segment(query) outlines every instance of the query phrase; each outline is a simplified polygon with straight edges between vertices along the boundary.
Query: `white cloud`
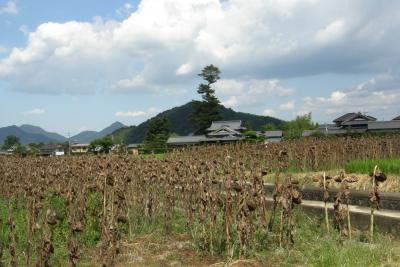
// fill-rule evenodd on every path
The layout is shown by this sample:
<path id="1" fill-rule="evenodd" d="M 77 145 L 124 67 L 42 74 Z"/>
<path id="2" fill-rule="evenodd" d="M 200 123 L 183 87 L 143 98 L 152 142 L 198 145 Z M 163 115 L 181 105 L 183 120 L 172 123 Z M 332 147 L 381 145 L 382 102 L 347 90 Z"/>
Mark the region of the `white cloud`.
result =
<path id="1" fill-rule="evenodd" d="M 16 14 L 18 13 L 18 9 L 17 4 L 15 0 L 11 0 L 13 1 L 8 1 L 5 5 L 1 6 L 0 7 L 0 14 Z"/>
<path id="2" fill-rule="evenodd" d="M 320 30 L 316 33 L 316 41 L 320 43 L 325 44 L 334 42 L 338 41 L 344 36 L 346 28 L 346 24 L 344 19 L 338 19 L 332 22 L 324 28 Z"/>
<path id="3" fill-rule="evenodd" d="M 235 107 L 239 104 L 238 97 L 234 96 L 232 96 L 226 100 L 220 103 L 224 106 L 230 108 Z"/>
<path id="4" fill-rule="evenodd" d="M 294 89 L 290 88 L 278 88 L 277 93 L 278 96 L 283 97 L 289 96 L 293 96 L 295 92 L 294 93 Z"/>
<path id="5" fill-rule="evenodd" d="M 229 96 L 227 100 L 221 102 L 223 105 L 229 107 L 239 107 L 259 105 L 263 105 L 265 101 L 269 98 L 277 96 L 280 97 L 291 95 L 294 93 L 292 89 L 283 87 L 279 84 L 279 80 L 275 79 L 270 80 L 264 79 L 239 80 L 231 79 L 222 79 L 215 84 L 216 94 L 223 98 Z"/>
<path id="6" fill-rule="evenodd" d="M 192 68 L 191 64 L 186 63 L 188 64 L 183 64 L 176 70 L 176 74 L 179 75 L 184 75 L 189 74 L 192 70 Z"/>
<path id="7" fill-rule="evenodd" d="M 272 80 L 324 73 L 340 73 L 381 72 L 388 69 L 398 69 L 400 40 L 394 37 L 400 34 L 400 18 L 397 11 L 400 7 L 400 2 L 355 0 L 349 1 L 328 0 L 324 1 L 304 0 L 276 1 L 246 0 L 192 0 L 142 0 L 137 8 L 128 3 L 121 8 L 119 13 L 128 12 L 120 21 L 97 19 L 87 22 L 44 23 L 27 35 L 26 46 L 12 49 L 8 56 L 0 61 L 0 77 L 8 82 L 12 89 L 32 93 L 59 94 L 85 94 L 108 90 L 119 92 L 151 92 L 164 93 L 172 88 L 176 91 L 187 86 L 189 77 L 196 78 L 193 74 L 206 65 L 212 63 L 220 67 L 226 80 L 241 82 Z M 240 85 L 234 88 L 220 89 L 221 94 L 240 97 L 236 92 L 248 90 Z M 294 92 L 287 89 L 275 92 L 279 96 L 290 96 Z M 236 94 L 224 94 L 224 90 L 232 90 Z"/>
<path id="8" fill-rule="evenodd" d="M 398 115 L 399 111 L 400 85 L 400 77 L 399 73 L 392 74 L 388 73 L 383 73 L 372 78 L 351 88 L 338 90 L 331 93 L 329 97 L 306 97 L 303 101 L 303 108 L 311 111 L 315 114 L 326 114 L 330 117 L 335 117 L 347 112 L 367 112 L 382 119 L 391 119 Z"/>
<path id="9" fill-rule="evenodd" d="M 120 16 L 124 16 L 129 15 L 134 8 L 134 6 L 130 3 L 125 3 L 122 7 L 117 9 L 116 12 L 117 15 Z"/>
<path id="10" fill-rule="evenodd" d="M 155 114 L 160 111 L 159 109 L 154 107 L 150 107 L 145 111 L 119 111 L 115 113 L 115 116 L 118 117 L 131 117 L 135 118 L 136 117 L 140 117 L 149 116 Z"/>
<path id="11" fill-rule="evenodd" d="M 292 101 L 289 101 L 286 103 L 281 104 L 279 107 L 280 110 L 285 111 L 293 110 L 295 106 L 295 102 L 291 100 Z"/>
<path id="12" fill-rule="evenodd" d="M 27 111 L 23 112 L 23 115 L 27 116 L 34 115 L 41 115 L 46 113 L 46 110 L 41 108 L 34 108 L 34 109 Z"/>
<path id="13" fill-rule="evenodd" d="M 263 115 L 266 116 L 275 116 L 276 114 L 276 112 L 274 110 L 270 109 L 266 109 L 263 111 Z"/>
<path id="14" fill-rule="evenodd" d="M 19 29 L 24 35 L 28 35 L 29 33 L 29 29 L 27 25 L 21 25 Z"/>

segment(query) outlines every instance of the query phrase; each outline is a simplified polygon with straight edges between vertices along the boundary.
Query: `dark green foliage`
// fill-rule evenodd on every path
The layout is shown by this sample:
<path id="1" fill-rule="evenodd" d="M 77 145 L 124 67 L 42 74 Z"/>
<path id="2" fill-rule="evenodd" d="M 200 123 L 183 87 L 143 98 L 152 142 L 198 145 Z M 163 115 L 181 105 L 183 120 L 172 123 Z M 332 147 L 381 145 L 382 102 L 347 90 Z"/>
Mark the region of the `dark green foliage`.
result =
<path id="1" fill-rule="evenodd" d="M 163 116 L 156 118 L 152 119 L 149 124 L 146 132 L 146 136 L 144 142 L 144 152 L 159 153 L 165 152 L 167 148 L 166 143 L 169 137 L 169 125 L 167 117 Z"/>
<path id="2" fill-rule="evenodd" d="M 170 130 L 178 135 L 187 135 L 196 131 L 195 126 L 191 123 L 190 118 L 194 111 L 194 100 L 182 106 L 176 107 L 158 114 L 155 118 L 163 116 L 167 117 L 170 123 Z M 278 129 L 283 122 L 283 121 L 275 118 L 234 111 L 219 104 L 219 111 L 222 120 L 236 120 L 249 121 L 255 130 L 261 130 L 262 126 L 269 123 L 275 125 Z M 149 120 L 135 127 L 131 127 L 122 138 L 125 144 L 134 143 L 140 143 L 144 140 L 146 129 L 150 121 Z"/>
<path id="3" fill-rule="evenodd" d="M 191 118 L 191 121 L 195 127 L 197 133 L 201 134 L 205 132 L 205 129 L 209 127 L 212 121 L 216 121 L 221 119 L 221 116 L 219 112 L 219 108 L 220 102 L 215 95 L 215 90 L 211 87 L 215 83 L 220 79 L 219 75 L 220 71 L 216 66 L 212 65 L 207 65 L 202 71 L 199 76 L 203 78 L 207 83 L 203 83 L 199 85 L 197 92 L 202 96 L 203 101 L 194 101 L 194 111 Z"/>
<path id="4" fill-rule="evenodd" d="M 126 138 L 129 133 L 134 130 L 135 130 L 136 126 L 128 126 L 130 127 L 125 127 L 118 129 L 109 135 L 113 138 L 114 143 L 119 144 L 123 143 L 126 144 Z"/>
<path id="5" fill-rule="evenodd" d="M 253 131 L 254 130 L 252 125 L 250 121 L 245 121 L 244 124 L 245 129 L 246 127 L 246 131 Z"/>
<path id="6" fill-rule="evenodd" d="M 113 144 L 112 138 L 109 136 L 104 137 L 99 139 L 96 139 L 90 143 L 90 149 L 93 150 L 97 148 L 100 148 L 100 150 L 95 152 L 104 153 L 109 153 Z"/>
<path id="7" fill-rule="evenodd" d="M 26 146 L 27 148 L 27 153 L 30 155 L 38 155 L 40 152 L 41 145 L 40 144 L 32 143 L 31 143 Z"/>
<path id="8" fill-rule="evenodd" d="M 266 124 L 261 127 L 261 130 L 262 132 L 271 131 L 277 130 L 277 126 L 275 124 L 271 123 L 268 123 Z"/>
<path id="9" fill-rule="evenodd" d="M 283 124 L 284 136 L 285 138 L 290 139 L 297 138 L 301 137 L 304 130 L 312 130 L 317 128 L 320 126 L 317 124 L 312 122 L 311 113 L 309 113 L 302 116 L 297 116 L 296 119 L 287 122 Z"/>
<path id="10" fill-rule="evenodd" d="M 256 131 L 250 130 L 244 132 L 244 135 L 246 139 L 245 139 L 246 141 L 255 142 L 261 142 L 265 140 L 265 137 L 263 136 L 259 136 Z"/>
<path id="11" fill-rule="evenodd" d="M 5 149 L 9 149 L 13 147 L 13 146 L 17 146 L 20 145 L 20 140 L 17 136 L 13 135 L 9 135 L 9 137 L 8 135 L 4 141 L 3 147 L 1 148 Z"/>

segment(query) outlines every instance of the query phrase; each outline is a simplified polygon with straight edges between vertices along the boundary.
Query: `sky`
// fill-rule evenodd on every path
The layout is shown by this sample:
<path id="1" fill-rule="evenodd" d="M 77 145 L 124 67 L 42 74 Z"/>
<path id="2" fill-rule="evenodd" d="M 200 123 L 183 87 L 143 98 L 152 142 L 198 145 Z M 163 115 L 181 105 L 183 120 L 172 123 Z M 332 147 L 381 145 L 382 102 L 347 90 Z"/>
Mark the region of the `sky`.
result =
<path id="1" fill-rule="evenodd" d="M 400 1 L 350 0 L 115 0 L 54 1 L 46 0 L 0 0 L 0 127 L 11 125 L 32 124 L 63 134 L 75 134 L 83 130 L 99 130 L 116 121 L 129 125 L 136 125 L 164 110 L 198 99 L 197 87 L 202 81 L 198 75 L 205 66 L 213 64 L 221 70 L 221 78 L 215 85 L 216 95 L 224 105 L 238 111 L 271 116 L 286 120 L 311 112 L 314 121 L 326 124 L 346 112 L 364 112 L 383 120 L 390 120 L 400 114 Z"/>

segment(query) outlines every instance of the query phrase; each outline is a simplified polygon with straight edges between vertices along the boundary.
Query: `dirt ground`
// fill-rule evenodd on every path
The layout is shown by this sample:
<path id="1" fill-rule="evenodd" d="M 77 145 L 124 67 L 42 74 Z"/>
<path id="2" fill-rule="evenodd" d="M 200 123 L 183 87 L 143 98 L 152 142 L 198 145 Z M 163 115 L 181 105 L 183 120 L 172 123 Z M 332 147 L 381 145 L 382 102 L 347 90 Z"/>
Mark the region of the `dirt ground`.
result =
<path id="1" fill-rule="evenodd" d="M 175 267 L 186 266 L 198 267 L 202 266 L 225 267 L 223 266 L 237 267 L 241 266 L 246 267 L 257 267 L 262 265 L 252 260 L 237 260 L 230 262 L 225 262 L 222 258 L 210 256 L 204 256 L 197 252 L 190 242 L 190 237 L 186 234 L 181 235 L 176 235 L 165 238 L 161 238 L 154 235 L 149 235 L 136 239 L 134 243 L 124 243 L 123 246 L 122 252 L 119 258 L 119 267 L 125 266 L 130 267 L 148 266 L 152 267 L 167 266 Z"/>

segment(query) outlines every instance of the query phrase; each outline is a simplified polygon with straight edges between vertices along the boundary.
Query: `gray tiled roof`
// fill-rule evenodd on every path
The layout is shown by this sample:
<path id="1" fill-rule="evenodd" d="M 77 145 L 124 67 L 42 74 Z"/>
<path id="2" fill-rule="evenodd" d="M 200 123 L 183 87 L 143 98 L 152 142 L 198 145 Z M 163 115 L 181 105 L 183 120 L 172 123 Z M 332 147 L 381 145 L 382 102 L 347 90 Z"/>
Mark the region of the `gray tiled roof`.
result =
<path id="1" fill-rule="evenodd" d="M 391 120 L 393 121 L 387 121 L 369 122 L 368 125 L 368 130 L 383 130 L 392 129 L 396 129 L 400 130 L 400 121 L 396 120 Z"/>
<path id="2" fill-rule="evenodd" d="M 393 119 L 394 120 L 400 120 L 400 116 L 398 116 Z"/>
<path id="3" fill-rule="evenodd" d="M 338 123 L 349 121 L 356 119 L 358 117 L 360 117 L 368 121 L 374 121 L 378 120 L 374 117 L 368 115 L 364 115 L 360 113 L 348 113 L 334 120 L 333 122 Z"/>
<path id="4" fill-rule="evenodd" d="M 182 136 L 170 137 L 167 142 L 167 144 L 172 145 L 182 145 L 193 144 L 197 144 L 201 142 L 207 138 L 203 135 L 198 135 L 200 136 Z"/>
<path id="5" fill-rule="evenodd" d="M 208 129 L 205 130 L 210 131 L 215 131 L 221 128 L 226 127 L 227 127 L 233 130 L 241 130 L 245 128 L 243 127 L 242 126 L 242 121 L 240 120 L 231 120 L 229 121 L 213 121 L 211 125 Z"/>
<path id="6" fill-rule="evenodd" d="M 206 138 L 206 139 L 202 141 L 205 142 L 223 142 L 238 141 L 244 139 L 244 137 L 230 136 L 226 136 L 224 137 L 216 137 Z"/>
<path id="7" fill-rule="evenodd" d="M 206 135 L 210 136 L 217 136 L 234 135 L 241 135 L 241 133 L 226 126 L 224 126 L 215 131 L 211 132 Z"/>
<path id="8" fill-rule="evenodd" d="M 264 136 L 268 138 L 275 137 L 282 137 L 283 133 L 283 132 L 279 130 L 274 130 L 276 131 L 266 131 L 264 132 Z"/>

